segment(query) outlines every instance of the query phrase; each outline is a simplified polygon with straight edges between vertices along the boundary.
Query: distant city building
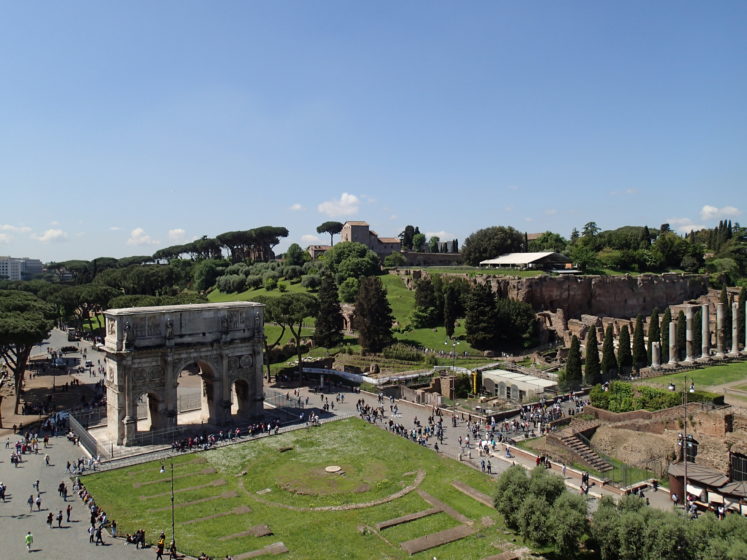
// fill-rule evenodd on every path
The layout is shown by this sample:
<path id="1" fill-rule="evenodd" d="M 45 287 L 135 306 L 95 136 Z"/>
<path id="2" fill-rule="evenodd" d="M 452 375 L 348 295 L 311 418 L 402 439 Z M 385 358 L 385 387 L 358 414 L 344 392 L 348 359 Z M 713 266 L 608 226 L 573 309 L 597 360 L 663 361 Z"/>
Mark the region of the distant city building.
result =
<path id="1" fill-rule="evenodd" d="M 310 245 L 306 249 L 312 259 L 316 259 L 331 249 L 332 245 Z"/>
<path id="2" fill-rule="evenodd" d="M 379 237 L 377 233 L 369 228 L 369 224 L 362 221 L 348 221 L 343 226 L 341 233 L 341 241 L 355 242 L 361 243 L 377 254 L 381 259 L 395 252 L 399 252 L 401 244 L 399 238 L 395 238 Z"/>
<path id="3" fill-rule="evenodd" d="M 0 256 L 0 279 L 5 279 L 13 281 L 17 281 L 29 279 L 39 275 L 43 272 L 43 264 L 39 259 L 21 258 L 15 258 L 8 256 Z"/>

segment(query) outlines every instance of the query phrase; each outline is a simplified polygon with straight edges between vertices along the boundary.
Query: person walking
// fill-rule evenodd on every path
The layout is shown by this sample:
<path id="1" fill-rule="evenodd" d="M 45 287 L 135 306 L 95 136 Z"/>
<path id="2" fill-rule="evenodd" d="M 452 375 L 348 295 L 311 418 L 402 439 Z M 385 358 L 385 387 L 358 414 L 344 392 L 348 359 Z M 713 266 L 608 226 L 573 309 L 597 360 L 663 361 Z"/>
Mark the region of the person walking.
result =
<path id="1" fill-rule="evenodd" d="M 31 532 L 32 531 L 28 531 L 24 539 L 27 550 L 30 554 L 31 550 L 31 546 L 33 543 L 33 536 Z"/>
<path id="2" fill-rule="evenodd" d="M 72 509 L 72 505 L 70 504 L 69 503 L 66 509 L 66 520 L 69 524 L 70 522 L 70 516 Z"/>
<path id="3" fill-rule="evenodd" d="M 58 528 L 61 528 L 61 523 L 63 519 L 63 513 L 60 509 L 56 517 L 56 519 L 58 524 Z"/>
<path id="4" fill-rule="evenodd" d="M 97 547 L 99 544 L 103 545 L 105 544 L 102 538 L 102 527 L 98 526 L 95 531 L 95 543 Z"/>
<path id="5" fill-rule="evenodd" d="M 30 495 L 27 501 L 28 505 L 29 505 L 30 513 L 33 511 L 34 499 L 33 495 L 34 494 Z"/>
<path id="6" fill-rule="evenodd" d="M 53 513 L 50 511 L 48 514 L 46 521 L 47 524 L 50 529 L 54 528 L 53 527 Z"/>
<path id="7" fill-rule="evenodd" d="M 38 495 L 35 501 L 37 508 L 38 511 L 41 511 L 41 500 L 40 495 Z"/>

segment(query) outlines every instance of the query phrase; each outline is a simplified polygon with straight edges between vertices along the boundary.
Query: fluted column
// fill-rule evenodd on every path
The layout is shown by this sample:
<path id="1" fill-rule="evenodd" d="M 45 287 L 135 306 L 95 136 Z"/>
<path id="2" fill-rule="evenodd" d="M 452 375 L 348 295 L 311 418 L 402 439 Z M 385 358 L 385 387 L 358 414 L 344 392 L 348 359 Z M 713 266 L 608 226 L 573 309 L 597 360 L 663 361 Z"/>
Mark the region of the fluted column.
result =
<path id="1" fill-rule="evenodd" d="M 703 304 L 701 308 L 702 319 L 702 323 L 701 327 L 702 331 L 702 340 L 701 357 L 705 359 L 710 356 L 710 331 L 709 308 L 708 304 Z"/>
<path id="2" fill-rule="evenodd" d="M 676 331 L 676 324 L 673 320 L 669 325 L 669 358 L 668 365 L 676 365 L 677 363 Z"/>

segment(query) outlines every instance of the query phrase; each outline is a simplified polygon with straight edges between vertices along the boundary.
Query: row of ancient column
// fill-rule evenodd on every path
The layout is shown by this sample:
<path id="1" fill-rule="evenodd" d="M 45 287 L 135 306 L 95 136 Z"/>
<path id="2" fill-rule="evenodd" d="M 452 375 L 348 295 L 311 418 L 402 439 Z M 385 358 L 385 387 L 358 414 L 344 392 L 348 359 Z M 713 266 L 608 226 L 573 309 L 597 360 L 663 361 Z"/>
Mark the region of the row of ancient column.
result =
<path id="1" fill-rule="evenodd" d="M 738 313 L 739 303 L 732 303 L 731 348 L 727 355 L 726 342 L 725 303 L 716 303 L 716 346 L 714 359 L 722 359 L 727 356 L 734 357 L 739 356 L 739 344 Z M 709 305 L 704 303 L 701 307 L 702 322 L 701 329 L 702 348 L 699 359 L 706 360 L 711 359 L 710 348 L 711 338 L 710 334 Z M 697 306 L 689 306 L 684 309 L 686 321 L 686 356 L 683 363 L 692 363 L 695 359 L 693 340 L 693 326 L 694 311 Z M 676 328 L 670 322 L 669 333 L 669 358 L 668 365 L 672 366 L 680 363 L 677 359 Z M 652 342 L 652 368 L 661 368 L 661 348 L 659 342 Z M 745 327 L 745 339 L 747 342 L 747 321 Z M 742 302 L 745 306 L 745 312 L 747 315 L 747 302 Z M 747 354 L 747 344 L 742 352 Z"/>

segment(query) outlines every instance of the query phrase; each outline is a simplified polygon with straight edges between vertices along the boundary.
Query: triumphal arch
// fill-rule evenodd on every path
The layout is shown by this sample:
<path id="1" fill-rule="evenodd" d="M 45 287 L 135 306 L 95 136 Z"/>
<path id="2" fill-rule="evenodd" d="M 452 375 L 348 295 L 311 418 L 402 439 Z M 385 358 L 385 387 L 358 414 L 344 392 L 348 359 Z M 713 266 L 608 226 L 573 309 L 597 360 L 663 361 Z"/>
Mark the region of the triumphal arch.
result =
<path id="1" fill-rule="evenodd" d="M 106 324 L 105 353 L 108 427 L 112 440 L 118 445 L 135 445 L 137 441 L 137 400 L 147 397 L 151 431 L 177 425 L 177 388 L 180 373 L 187 368 L 202 377 L 202 402 L 206 423 L 220 425 L 230 419 L 232 406 L 240 419 L 261 415 L 263 406 L 263 305 L 249 302 L 220 303 L 113 309 L 104 312 Z"/>

